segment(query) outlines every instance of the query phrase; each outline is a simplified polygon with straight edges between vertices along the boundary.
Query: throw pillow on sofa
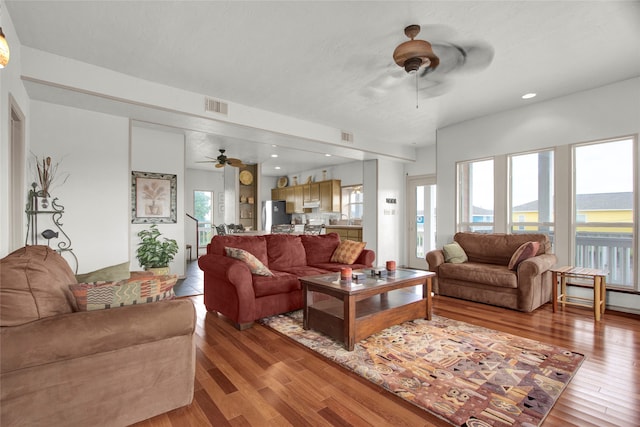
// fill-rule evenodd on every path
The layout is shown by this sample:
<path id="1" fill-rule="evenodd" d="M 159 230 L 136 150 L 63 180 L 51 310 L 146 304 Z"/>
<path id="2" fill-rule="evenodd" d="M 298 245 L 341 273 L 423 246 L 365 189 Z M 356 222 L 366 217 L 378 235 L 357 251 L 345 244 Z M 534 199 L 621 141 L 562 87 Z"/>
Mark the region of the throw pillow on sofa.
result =
<path id="1" fill-rule="evenodd" d="M 336 249 L 333 254 L 331 258 L 331 262 L 335 262 L 343 264 L 353 264 L 357 260 L 365 246 L 367 242 L 357 242 L 349 240 L 343 240 L 340 244 Z"/>
<path id="2" fill-rule="evenodd" d="M 76 275 L 77 283 L 89 283 L 101 281 L 118 281 L 127 279 L 131 277 L 130 268 L 130 262 L 128 261 L 123 263 L 106 267 L 87 273 Z"/>
<path id="3" fill-rule="evenodd" d="M 76 300 L 79 311 L 86 311 L 99 310 L 130 305 L 149 303 L 175 298 L 173 288 L 177 281 L 177 275 L 160 275 L 150 277 L 132 278 L 120 281 L 114 281 L 74 284 L 69 286 Z"/>
<path id="4" fill-rule="evenodd" d="M 66 260 L 57 252 L 45 245 L 30 245 L 17 250 L 0 260 L 0 326 L 17 326 L 44 318 L 73 312 L 76 307 L 74 298 L 67 285 L 77 282 L 73 272 Z"/>
<path id="5" fill-rule="evenodd" d="M 246 263 L 248 266 L 252 274 L 264 276 L 273 276 L 273 273 L 257 258 L 249 252 L 242 249 L 237 248 L 225 247 L 225 251 L 227 256 L 237 259 Z"/>
<path id="6" fill-rule="evenodd" d="M 456 242 L 454 242 L 443 246 L 443 251 L 445 262 L 450 263 L 464 263 L 468 261 L 467 255 L 463 248 Z"/>
<path id="7" fill-rule="evenodd" d="M 508 266 L 509 269 L 513 270 L 517 269 L 517 266 L 523 261 L 536 255 L 540 246 L 539 242 L 530 241 L 524 243 L 515 251 L 510 260 Z"/>

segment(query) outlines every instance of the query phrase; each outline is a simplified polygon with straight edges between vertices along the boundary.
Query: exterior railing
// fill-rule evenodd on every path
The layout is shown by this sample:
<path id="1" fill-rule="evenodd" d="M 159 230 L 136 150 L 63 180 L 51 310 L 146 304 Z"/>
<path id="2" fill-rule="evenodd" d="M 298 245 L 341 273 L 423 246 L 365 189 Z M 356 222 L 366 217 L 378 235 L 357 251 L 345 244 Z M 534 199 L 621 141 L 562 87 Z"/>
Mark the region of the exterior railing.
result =
<path id="1" fill-rule="evenodd" d="M 577 233 L 576 238 L 576 251 L 575 264 L 582 267 L 589 268 L 603 269 L 608 271 L 607 284 L 630 288 L 634 284 L 633 269 L 633 239 L 631 234 L 625 233 L 596 234 L 594 233 Z"/>
<path id="2" fill-rule="evenodd" d="M 198 227 L 198 238 L 200 247 L 205 247 L 211 240 L 213 236 L 212 224 L 209 222 L 199 222 Z"/>

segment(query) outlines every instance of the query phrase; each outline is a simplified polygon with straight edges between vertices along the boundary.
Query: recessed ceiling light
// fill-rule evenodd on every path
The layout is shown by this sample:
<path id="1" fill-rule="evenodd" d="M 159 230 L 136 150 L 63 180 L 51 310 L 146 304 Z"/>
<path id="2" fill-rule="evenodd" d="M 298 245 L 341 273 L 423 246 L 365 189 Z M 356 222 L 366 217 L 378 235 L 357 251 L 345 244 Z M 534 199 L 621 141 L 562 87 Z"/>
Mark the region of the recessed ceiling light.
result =
<path id="1" fill-rule="evenodd" d="M 523 95 L 522 94 L 522 99 L 530 99 L 536 97 L 537 94 L 535 93 L 527 93 Z"/>
<path id="2" fill-rule="evenodd" d="M 273 158 L 277 158 L 279 156 L 276 154 L 271 154 L 272 159 Z"/>
<path id="3" fill-rule="evenodd" d="M 326 157 L 331 157 L 331 154 L 327 154 L 329 153 L 325 154 Z"/>
<path id="4" fill-rule="evenodd" d="M 278 146 L 274 144 L 270 145 L 274 148 L 275 148 Z"/>
<path id="5" fill-rule="evenodd" d="M 279 170 L 282 168 L 279 166 L 275 166 L 275 168 L 273 169 Z"/>

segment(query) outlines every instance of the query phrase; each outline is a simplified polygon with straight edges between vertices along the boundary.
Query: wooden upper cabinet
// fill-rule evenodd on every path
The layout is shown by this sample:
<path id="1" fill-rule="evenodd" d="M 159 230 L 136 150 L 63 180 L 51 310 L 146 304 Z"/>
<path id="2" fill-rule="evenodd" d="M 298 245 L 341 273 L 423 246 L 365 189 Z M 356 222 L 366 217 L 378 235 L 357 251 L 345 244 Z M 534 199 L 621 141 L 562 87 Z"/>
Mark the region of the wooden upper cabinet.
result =
<path id="1" fill-rule="evenodd" d="M 304 187 L 303 185 L 301 186 L 295 186 L 293 187 L 294 193 L 294 212 L 299 213 L 304 213 L 303 202 L 304 204 L 303 197 Z"/>
<path id="2" fill-rule="evenodd" d="M 304 202 L 319 201 L 320 203 L 319 212 L 341 212 L 341 180 L 330 180 L 318 182 L 281 188 L 275 188 L 271 190 L 271 196 L 272 200 L 286 200 L 286 213 L 304 213 Z"/>
<path id="3" fill-rule="evenodd" d="M 284 199 L 286 202 L 286 213 L 292 213 L 296 212 L 295 201 L 295 192 L 294 187 L 287 187 L 283 189 L 284 191 L 285 198 Z"/>
<path id="4" fill-rule="evenodd" d="M 341 180 L 330 180 L 328 181 L 323 181 L 319 183 L 319 188 L 320 212 L 341 212 Z"/>

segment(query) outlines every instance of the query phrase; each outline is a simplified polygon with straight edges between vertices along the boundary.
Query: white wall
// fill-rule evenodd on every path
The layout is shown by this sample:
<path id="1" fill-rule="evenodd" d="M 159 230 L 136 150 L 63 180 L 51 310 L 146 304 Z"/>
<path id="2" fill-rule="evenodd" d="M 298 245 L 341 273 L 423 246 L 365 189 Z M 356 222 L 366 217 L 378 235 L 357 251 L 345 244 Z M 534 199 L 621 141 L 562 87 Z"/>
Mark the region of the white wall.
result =
<path id="1" fill-rule="evenodd" d="M 438 131 L 437 150 L 437 213 L 438 247 L 449 242 L 455 232 L 456 212 L 455 196 L 456 192 L 456 162 L 549 148 L 555 148 L 556 238 L 555 251 L 561 263 L 570 263 L 568 251 L 570 246 L 569 219 L 570 212 L 569 199 L 571 182 L 569 144 L 592 141 L 640 133 L 640 78 L 635 78 L 598 88 L 488 116 L 443 128 Z M 636 295 L 611 294 L 608 305 L 624 309 L 640 311 L 640 298 Z M 496 211 L 506 211 L 506 205 L 497 205 Z M 640 183 L 636 182 L 636 190 L 640 189 Z M 636 211 L 640 211 L 640 206 L 636 206 Z"/>
<path id="2" fill-rule="evenodd" d="M 172 274 L 176 274 L 183 278 L 185 274 L 186 261 L 185 252 L 185 184 L 184 161 L 185 139 L 183 133 L 135 126 L 131 126 L 131 171 L 137 171 L 177 175 L 177 223 L 158 224 L 158 230 L 162 233 L 162 237 L 176 240 L 180 249 L 169 267 Z M 141 269 L 136 258 L 136 249 L 140 240 L 137 234 L 140 230 L 149 229 L 149 224 L 131 224 L 130 240 L 131 256 L 131 265 Z"/>
<path id="3" fill-rule="evenodd" d="M 404 244 L 405 240 L 405 209 L 406 205 L 404 167 L 404 163 L 385 160 L 378 160 L 377 216 L 378 220 L 377 227 L 377 264 L 384 265 L 386 260 L 394 260 L 400 265 L 406 265 L 405 250 Z M 389 203 L 386 199 L 395 199 L 396 203 Z M 369 187 L 365 182 L 365 195 Z"/>
<path id="4" fill-rule="evenodd" d="M 418 149 L 416 153 L 416 160 L 417 161 L 405 164 L 405 171 L 406 175 L 411 176 L 430 175 L 436 173 L 436 144 Z"/>
<path id="5" fill-rule="evenodd" d="M 38 101 L 32 101 L 28 123 L 30 128 L 30 151 L 39 158 L 50 156 L 54 162 L 59 162 L 59 173 L 68 173 L 69 177 L 65 183 L 53 188 L 50 192 L 52 197 L 58 197 L 65 210 L 62 220 L 64 230 L 71 240 L 74 252 L 78 258 L 80 273 L 123 262 L 129 259 L 128 231 L 130 183 L 128 157 L 129 119 Z M 35 180 L 33 155 L 28 157 L 31 172 L 27 177 L 29 184 Z M 56 248 L 56 242 L 51 240 L 51 246 Z"/>
<path id="6" fill-rule="evenodd" d="M 455 200 L 456 186 L 455 165 L 457 161 L 477 159 L 492 156 L 565 146 L 571 144 L 640 133 L 640 77 L 629 80 L 512 110 L 449 126 L 438 131 L 437 152 L 437 179 L 438 193 L 437 198 L 438 246 L 450 241 L 455 231 Z M 561 186 L 568 188 L 569 183 L 558 181 L 563 177 L 556 177 L 556 187 Z M 559 199 L 556 204 L 562 204 L 563 200 Z"/>
<path id="7" fill-rule="evenodd" d="M 10 220 L 12 205 L 10 201 L 11 170 L 10 159 L 10 119 L 9 96 L 13 97 L 18 107 L 25 116 L 25 141 L 27 145 L 29 139 L 30 101 L 20 77 L 22 71 L 21 62 L 21 48 L 10 16 L 3 1 L 0 7 L 2 11 L 0 15 L 0 24 L 10 47 L 11 58 L 6 68 L 0 70 L 0 199 L 3 203 L 0 203 L 0 258 L 17 248 L 11 242 Z M 22 216 L 20 228 L 24 229 L 26 225 L 26 216 Z M 20 206 L 25 206 L 28 188 L 24 188 L 24 201 Z"/>

